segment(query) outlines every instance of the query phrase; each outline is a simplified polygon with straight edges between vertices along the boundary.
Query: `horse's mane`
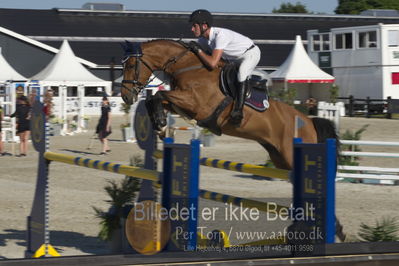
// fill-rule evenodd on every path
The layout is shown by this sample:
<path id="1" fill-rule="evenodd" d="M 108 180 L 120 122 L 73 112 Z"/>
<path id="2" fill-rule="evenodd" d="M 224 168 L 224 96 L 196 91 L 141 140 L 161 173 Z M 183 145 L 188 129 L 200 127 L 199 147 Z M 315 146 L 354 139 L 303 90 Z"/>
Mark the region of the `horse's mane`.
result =
<path id="1" fill-rule="evenodd" d="M 187 48 L 187 42 L 182 41 L 184 40 L 178 39 L 179 40 L 172 39 L 168 39 L 160 38 L 158 39 L 154 39 L 146 41 L 145 43 L 149 43 L 161 41 L 173 42 L 181 45 L 185 48 Z"/>
<path id="2" fill-rule="evenodd" d="M 161 41 L 165 41 L 179 44 L 180 45 L 184 48 L 187 49 L 189 49 L 188 45 L 189 44 L 181 39 L 176 40 L 174 39 L 165 39 L 161 38 L 159 39 L 155 39 L 144 42 L 147 43 L 151 43 Z M 219 60 L 224 64 L 229 64 L 229 62 L 222 58 Z"/>

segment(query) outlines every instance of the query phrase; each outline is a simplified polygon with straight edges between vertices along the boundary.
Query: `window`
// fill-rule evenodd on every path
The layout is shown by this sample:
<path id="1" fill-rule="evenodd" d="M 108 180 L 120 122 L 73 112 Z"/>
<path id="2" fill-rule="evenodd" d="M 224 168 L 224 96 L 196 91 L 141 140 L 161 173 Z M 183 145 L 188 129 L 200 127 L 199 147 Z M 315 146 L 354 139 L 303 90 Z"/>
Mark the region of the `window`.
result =
<path id="1" fill-rule="evenodd" d="M 377 35 L 376 31 L 369 31 L 367 32 L 359 32 L 358 35 L 358 47 L 361 48 L 376 48 L 377 46 Z"/>
<path id="2" fill-rule="evenodd" d="M 325 34 L 321 35 L 322 39 L 322 50 L 325 51 L 330 51 L 330 35 L 328 34 Z"/>
<path id="3" fill-rule="evenodd" d="M 318 34 L 312 35 L 312 51 L 330 51 L 330 34 L 328 33 L 324 33 L 326 34 Z"/>
<path id="4" fill-rule="evenodd" d="M 352 49 L 353 47 L 352 33 L 342 33 L 338 34 L 335 34 L 335 49 L 337 50 L 348 49 Z"/>
<path id="5" fill-rule="evenodd" d="M 394 71 L 392 74 L 392 84 L 397 85 L 399 84 L 399 73 L 397 72 L 395 73 Z"/>
<path id="6" fill-rule="evenodd" d="M 105 91 L 103 87 L 85 87 L 85 96 L 93 97 L 97 97 L 104 96 L 104 91 Z"/>
<path id="7" fill-rule="evenodd" d="M 399 31 L 397 30 L 389 30 L 388 33 L 388 46 L 391 47 L 395 47 L 399 46 Z"/>
<path id="8" fill-rule="evenodd" d="M 313 35 L 312 38 L 312 50 L 315 51 L 320 51 L 320 35 Z"/>
<path id="9" fill-rule="evenodd" d="M 77 87 L 67 87 L 67 96 L 70 97 L 76 97 L 77 95 Z"/>

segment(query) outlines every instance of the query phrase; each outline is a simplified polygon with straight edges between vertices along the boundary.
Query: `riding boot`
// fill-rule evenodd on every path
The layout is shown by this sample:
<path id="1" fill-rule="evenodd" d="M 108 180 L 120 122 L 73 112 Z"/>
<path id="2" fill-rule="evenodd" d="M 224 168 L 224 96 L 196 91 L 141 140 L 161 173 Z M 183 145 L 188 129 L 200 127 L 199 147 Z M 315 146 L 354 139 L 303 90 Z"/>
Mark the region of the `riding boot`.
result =
<path id="1" fill-rule="evenodd" d="M 239 127 L 243 118 L 243 107 L 245 100 L 247 92 L 247 80 L 244 80 L 246 81 L 240 83 L 240 87 L 237 93 L 236 98 L 233 109 L 230 115 L 231 119 L 230 120 L 235 126 Z"/>

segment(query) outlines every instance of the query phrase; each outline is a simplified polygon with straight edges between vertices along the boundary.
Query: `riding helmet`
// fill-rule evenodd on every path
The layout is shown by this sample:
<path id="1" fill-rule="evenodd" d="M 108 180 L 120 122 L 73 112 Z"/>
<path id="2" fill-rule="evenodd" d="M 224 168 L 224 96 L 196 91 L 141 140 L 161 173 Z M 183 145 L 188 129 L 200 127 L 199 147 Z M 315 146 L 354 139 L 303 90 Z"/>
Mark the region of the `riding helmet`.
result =
<path id="1" fill-rule="evenodd" d="M 202 24 L 208 24 L 208 26 L 212 26 L 213 20 L 212 14 L 207 10 L 203 9 L 199 9 L 197 10 L 196 10 L 190 15 L 189 22 L 193 24 L 196 23 L 201 25 Z"/>

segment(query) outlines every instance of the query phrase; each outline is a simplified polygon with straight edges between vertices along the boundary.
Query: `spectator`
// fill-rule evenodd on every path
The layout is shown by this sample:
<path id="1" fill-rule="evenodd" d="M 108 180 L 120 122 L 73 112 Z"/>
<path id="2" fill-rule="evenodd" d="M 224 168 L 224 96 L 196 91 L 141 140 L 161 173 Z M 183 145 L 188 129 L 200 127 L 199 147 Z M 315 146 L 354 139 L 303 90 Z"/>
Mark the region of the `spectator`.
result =
<path id="1" fill-rule="evenodd" d="M 18 135 L 20 139 L 20 143 L 19 147 L 20 149 L 20 153 L 19 157 L 25 156 L 27 155 L 28 145 L 28 141 L 30 133 L 30 124 L 31 108 L 28 100 L 26 96 L 20 96 L 17 101 L 17 105 L 16 110 L 10 117 L 16 117 L 17 121 L 17 135 Z"/>
<path id="2" fill-rule="evenodd" d="M 317 115 L 317 101 L 316 99 L 311 97 L 312 98 L 308 98 L 305 103 L 308 110 L 308 115 L 318 116 Z"/>
<path id="3" fill-rule="evenodd" d="M 53 92 L 50 88 L 49 90 L 47 90 L 44 96 L 44 101 L 43 99 L 44 104 L 44 108 L 43 110 L 46 116 L 47 121 L 51 116 L 52 114 L 53 103 L 52 102 Z"/>
<path id="4" fill-rule="evenodd" d="M 108 142 L 107 136 L 108 136 L 112 133 L 111 126 L 111 114 L 110 116 L 111 109 L 110 104 L 108 99 L 105 95 L 102 99 L 101 114 L 101 116 L 98 123 L 96 128 L 96 132 L 102 144 L 102 150 L 101 155 L 104 155 L 111 151 L 109 147 Z"/>

